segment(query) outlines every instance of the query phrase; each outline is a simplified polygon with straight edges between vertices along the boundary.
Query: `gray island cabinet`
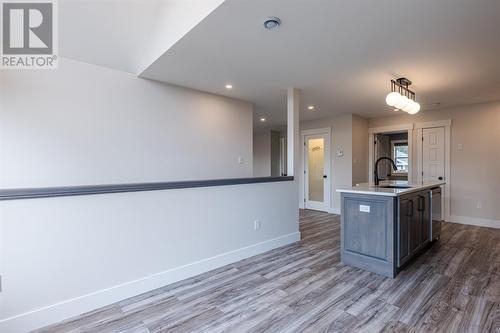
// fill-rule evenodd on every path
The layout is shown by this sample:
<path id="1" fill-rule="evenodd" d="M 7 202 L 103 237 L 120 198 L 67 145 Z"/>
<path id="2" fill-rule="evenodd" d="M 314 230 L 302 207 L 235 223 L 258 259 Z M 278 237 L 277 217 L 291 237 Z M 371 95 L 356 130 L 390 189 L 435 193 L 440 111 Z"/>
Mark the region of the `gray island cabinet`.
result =
<path id="1" fill-rule="evenodd" d="M 341 259 L 344 264 L 367 270 L 382 275 L 393 278 L 406 263 L 423 251 L 433 238 L 432 233 L 432 223 L 431 189 L 436 188 L 444 183 L 437 182 L 415 185 L 399 182 L 391 182 L 377 186 L 363 184 L 347 189 L 338 190 L 341 194 Z"/>

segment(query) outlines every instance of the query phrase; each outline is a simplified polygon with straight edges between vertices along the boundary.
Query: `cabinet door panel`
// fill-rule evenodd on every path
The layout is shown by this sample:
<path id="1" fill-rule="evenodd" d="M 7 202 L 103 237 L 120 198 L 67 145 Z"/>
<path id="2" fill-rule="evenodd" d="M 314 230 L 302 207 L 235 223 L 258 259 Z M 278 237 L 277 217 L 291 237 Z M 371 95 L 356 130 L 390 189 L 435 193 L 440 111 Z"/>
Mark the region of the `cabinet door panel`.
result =
<path id="1" fill-rule="evenodd" d="M 410 238 L 410 252 L 412 253 L 416 251 L 420 244 L 418 228 L 419 228 L 419 225 L 418 220 L 419 222 L 418 210 L 417 205 L 418 201 L 416 197 L 412 197 L 409 202 L 411 206 L 409 208 L 412 212 L 412 214 L 409 223 L 410 235 L 409 240 Z"/>
<path id="2" fill-rule="evenodd" d="M 422 194 L 424 199 L 424 205 L 422 213 L 422 244 L 425 245 L 430 241 L 430 195 L 429 197 L 430 192 L 428 191 Z"/>
<path id="3" fill-rule="evenodd" d="M 357 199 L 350 199 L 345 199 L 344 203 L 346 218 L 351 222 L 344 226 L 344 242 L 345 250 L 351 252 L 369 256 L 383 260 L 388 260 L 387 239 L 389 237 L 387 227 L 387 210 L 385 201 L 364 201 Z M 361 211 L 360 206 L 369 207 L 369 212 L 365 212 Z"/>
<path id="4" fill-rule="evenodd" d="M 416 194 L 418 195 L 413 196 L 413 215 L 410 228 L 411 252 L 414 253 L 419 251 L 422 246 L 422 213 L 420 207 L 423 207 L 423 203 L 421 199 L 420 194 Z"/>
<path id="5" fill-rule="evenodd" d="M 409 237 L 410 233 L 410 223 L 412 216 L 411 201 L 406 198 L 400 198 L 399 205 L 399 212 L 398 235 L 398 265 L 399 267 L 405 263 L 409 259 L 410 253 L 410 241 Z"/>

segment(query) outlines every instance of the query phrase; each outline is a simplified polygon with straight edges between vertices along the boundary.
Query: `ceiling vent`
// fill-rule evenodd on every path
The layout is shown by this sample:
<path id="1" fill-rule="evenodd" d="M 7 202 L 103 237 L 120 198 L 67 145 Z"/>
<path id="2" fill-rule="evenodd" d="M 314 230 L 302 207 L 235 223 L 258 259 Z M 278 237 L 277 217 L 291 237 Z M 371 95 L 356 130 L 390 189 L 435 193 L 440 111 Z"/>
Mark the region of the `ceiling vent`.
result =
<path id="1" fill-rule="evenodd" d="M 281 24 L 281 20 L 277 17 L 269 17 L 265 22 L 264 20 L 264 24 L 263 24 L 266 29 L 271 30 L 278 28 Z"/>

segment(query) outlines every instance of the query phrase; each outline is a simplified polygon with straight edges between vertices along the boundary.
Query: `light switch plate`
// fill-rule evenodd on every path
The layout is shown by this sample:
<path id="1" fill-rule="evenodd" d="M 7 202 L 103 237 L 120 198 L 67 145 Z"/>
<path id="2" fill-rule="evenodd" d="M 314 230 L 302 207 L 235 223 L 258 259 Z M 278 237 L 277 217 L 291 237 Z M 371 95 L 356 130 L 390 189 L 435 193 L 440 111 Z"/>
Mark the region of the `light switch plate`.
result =
<path id="1" fill-rule="evenodd" d="M 368 205 L 359 205 L 359 210 L 360 212 L 364 212 L 369 213 L 370 211 L 370 206 Z"/>
<path id="2" fill-rule="evenodd" d="M 255 220 L 254 223 L 254 230 L 256 231 L 260 230 L 261 226 L 261 224 L 260 220 Z"/>

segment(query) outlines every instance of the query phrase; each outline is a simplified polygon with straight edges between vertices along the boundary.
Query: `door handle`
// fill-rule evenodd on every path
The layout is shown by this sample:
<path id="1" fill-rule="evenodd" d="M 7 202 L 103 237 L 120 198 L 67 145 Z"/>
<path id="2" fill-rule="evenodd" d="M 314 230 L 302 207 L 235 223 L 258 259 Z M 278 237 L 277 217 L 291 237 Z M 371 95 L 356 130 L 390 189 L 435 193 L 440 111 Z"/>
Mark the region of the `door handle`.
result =
<path id="1" fill-rule="evenodd" d="M 425 198 L 423 196 L 419 196 L 418 199 L 418 211 L 425 211 Z"/>
<path id="2" fill-rule="evenodd" d="M 441 176 L 437 178 L 439 179 L 437 180 L 443 180 L 443 177 Z"/>
<path id="3" fill-rule="evenodd" d="M 326 179 L 327 177 L 327 175 L 323 175 L 323 178 Z"/>

